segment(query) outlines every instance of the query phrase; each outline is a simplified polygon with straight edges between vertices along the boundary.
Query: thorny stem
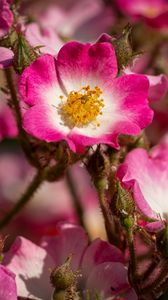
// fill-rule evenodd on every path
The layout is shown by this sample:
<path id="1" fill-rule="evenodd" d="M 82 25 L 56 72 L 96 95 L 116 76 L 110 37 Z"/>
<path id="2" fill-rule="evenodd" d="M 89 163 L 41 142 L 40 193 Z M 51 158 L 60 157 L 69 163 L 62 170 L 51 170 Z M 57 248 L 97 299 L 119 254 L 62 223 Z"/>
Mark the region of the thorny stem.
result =
<path id="1" fill-rule="evenodd" d="M 162 263 L 162 268 L 160 273 L 159 273 L 158 277 L 153 280 L 153 282 L 142 289 L 141 290 L 141 294 L 145 294 L 151 292 L 153 292 L 159 288 L 162 284 L 165 279 L 166 277 L 167 279 L 168 273 L 168 259 L 164 259 L 164 261 Z"/>
<path id="2" fill-rule="evenodd" d="M 142 275 L 140 279 L 144 282 L 148 277 L 149 279 L 149 277 L 155 269 L 158 264 L 159 260 L 153 257 L 154 260 L 151 262 L 147 269 Z"/>
<path id="3" fill-rule="evenodd" d="M 19 100 L 18 99 L 16 90 L 14 85 L 12 73 L 12 69 L 10 68 L 6 68 L 4 71 L 9 90 L 10 90 L 11 98 L 15 113 L 16 117 L 16 119 L 18 130 L 20 134 L 23 134 L 22 122 L 22 118 L 19 104 Z"/>
<path id="4" fill-rule="evenodd" d="M 25 192 L 21 197 L 20 199 L 16 204 L 5 216 L 0 222 L 0 229 L 1 229 L 10 223 L 11 220 L 20 212 L 23 207 L 27 204 L 43 181 L 45 176 L 45 170 L 39 170 L 35 176 Z"/>
<path id="5" fill-rule="evenodd" d="M 127 231 L 127 237 L 129 252 L 130 257 L 129 264 L 129 273 L 128 271 L 130 282 L 134 287 L 137 292 L 138 292 L 137 281 L 137 260 L 135 250 L 134 242 L 134 238 L 133 229 L 131 228 L 130 227 Z"/>
<path id="6" fill-rule="evenodd" d="M 84 211 L 81 203 L 80 198 L 78 194 L 75 186 L 74 181 L 72 174 L 73 173 L 69 170 L 67 170 L 65 178 L 66 178 L 67 185 L 72 196 L 73 204 L 76 212 L 79 219 L 80 225 L 84 228 L 85 228 L 84 217 Z"/>
<path id="7" fill-rule="evenodd" d="M 107 197 L 106 199 L 105 189 L 101 187 L 97 187 L 97 189 L 99 200 L 100 205 L 101 209 L 104 218 L 105 226 L 107 235 L 109 242 L 113 237 L 112 230 L 111 232 L 112 227 L 111 218 L 110 213 L 109 215 L 110 210 L 108 206 Z"/>

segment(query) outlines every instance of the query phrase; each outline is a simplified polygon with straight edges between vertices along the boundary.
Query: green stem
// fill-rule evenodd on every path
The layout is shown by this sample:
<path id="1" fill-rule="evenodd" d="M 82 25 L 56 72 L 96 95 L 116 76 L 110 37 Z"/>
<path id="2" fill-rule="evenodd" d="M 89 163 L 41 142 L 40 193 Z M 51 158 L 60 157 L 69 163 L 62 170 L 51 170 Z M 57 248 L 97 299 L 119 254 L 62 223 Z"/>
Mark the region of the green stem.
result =
<path id="1" fill-rule="evenodd" d="M 136 268 L 137 264 L 136 257 L 135 253 L 134 240 L 132 229 L 129 229 L 127 233 L 128 243 L 129 250 L 130 256 L 130 266 L 132 270 L 133 273 L 135 273 Z"/>
<path id="2" fill-rule="evenodd" d="M 98 195 L 100 205 L 101 209 L 104 219 L 105 226 L 107 235 L 109 241 L 113 240 L 114 237 L 113 236 L 112 231 L 113 225 L 111 221 L 111 216 L 109 207 L 105 192 L 105 188 L 100 186 L 96 184 Z"/>
<path id="3" fill-rule="evenodd" d="M 12 69 L 10 68 L 6 68 L 4 71 L 9 90 L 10 90 L 11 98 L 13 105 L 16 116 L 16 120 L 19 133 L 22 134 L 23 134 L 22 123 L 22 117 L 19 104 L 19 100 L 18 99 L 16 90 L 14 85 L 12 73 Z"/>
<path id="4" fill-rule="evenodd" d="M 45 175 L 44 177 L 45 172 L 40 170 L 37 173 L 34 177 L 32 181 L 25 192 L 20 199 L 15 205 L 5 216 L 0 222 L 0 229 L 1 229 L 10 223 L 10 222 L 21 210 L 29 201 L 32 197 L 37 189 L 41 184 L 43 182 Z"/>
<path id="5" fill-rule="evenodd" d="M 137 277 L 138 279 L 137 272 L 138 274 L 137 265 L 137 260 L 135 251 L 134 238 L 134 233 L 132 228 L 129 228 L 127 231 L 127 237 L 129 252 L 129 258 L 130 256 L 129 265 L 129 271 L 128 273 L 130 282 L 134 288 L 137 292 L 137 294 L 139 290 L 137 282 Z"/>
<path id="6" fill-rule="evenodd" d="M 82 227 L 85 228 L 84 216 L 84 212 L 83 208 L 81 204 L 80 198 L 77 192 L 74 182 L 72 174 L 73 173 L 69 170 L 67 170 L 66 175 L 66 181 L 70 192 L 72 196 L 73 204 L 76 212 L 79 219 L 79 222 Z"/>

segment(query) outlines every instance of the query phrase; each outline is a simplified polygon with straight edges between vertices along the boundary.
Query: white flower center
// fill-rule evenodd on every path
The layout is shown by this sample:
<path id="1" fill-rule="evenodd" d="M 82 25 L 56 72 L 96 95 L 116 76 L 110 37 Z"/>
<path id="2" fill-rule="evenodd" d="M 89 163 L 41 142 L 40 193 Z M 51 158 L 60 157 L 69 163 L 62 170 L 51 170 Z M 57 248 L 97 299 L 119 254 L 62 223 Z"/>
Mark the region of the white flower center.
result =
<path id="1" fill-rule="evenodd" d="M 62 101 L 62 102 L 59 106 L 59 112 L 62 118 L 62 119 L 67 126 L 71 128 L 75 127 L 79 127 L 79 128 L 87 125 L 92 122 L 98 127 L 100 126 L 100 123 L 96 121 L 97 117 L 102 114 L 102 109 L 104 106 L 103 102 L 105 101 L 101 98 L 102 90 L 97 86 L 93 89 L 90 88 L 90 86 L 85 86 L 87 87 L 84 87 L 78 91 L 72 91 L 69 93 L 65 103 L 63 95 L 59 97 Z"/>

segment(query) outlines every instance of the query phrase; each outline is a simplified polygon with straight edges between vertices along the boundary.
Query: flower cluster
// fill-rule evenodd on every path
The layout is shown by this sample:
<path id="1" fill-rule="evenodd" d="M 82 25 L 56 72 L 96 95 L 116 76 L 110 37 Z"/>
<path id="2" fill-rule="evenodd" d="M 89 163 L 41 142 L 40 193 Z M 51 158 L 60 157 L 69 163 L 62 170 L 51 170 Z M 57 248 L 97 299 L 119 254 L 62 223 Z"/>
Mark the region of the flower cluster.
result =
<path id="1" fill-rule="evenodd" d="M 15 0 L 0 0 L 0 300 L 167 300 L 168 277 L 168 105 L 168 5 L 166 0 L 110 0 L 23 1 Z"/>

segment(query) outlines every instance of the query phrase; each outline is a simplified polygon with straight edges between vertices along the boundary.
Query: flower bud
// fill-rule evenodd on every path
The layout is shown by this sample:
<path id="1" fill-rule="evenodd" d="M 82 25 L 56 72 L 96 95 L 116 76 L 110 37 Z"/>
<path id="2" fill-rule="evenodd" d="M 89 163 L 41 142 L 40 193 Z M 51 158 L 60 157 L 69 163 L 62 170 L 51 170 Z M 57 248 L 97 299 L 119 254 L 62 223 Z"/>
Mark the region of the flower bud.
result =
<path id="1" fill-rule="evenodd" d="M 18 32 L 18 37 L 13 46 L 14 58 L 14 67 L 16 72 L 20 74 L 24 71 L 25 68 L 31 64 L 34 60 L 38 58 L 38 55 L 35 50 L 29 43 L 22 32 Z"/>
<path id="2" fill-rule="evenodd" d="M 55 290 L 53 294 L 52 300 L 66 300 L 66 292 L 64 290 L 60 290 L 60 291 Z"/>
<path id="3" fill-rule="evenodd" d="M 133 52 L 130 41 L 130 37 L 132 28 L 130 24 L 128 24 L 124 29 L 120 37 L 112 40 L 112 43 L 115 49 L 116 54 L 117 58 L 118 66 L 119 70 L 122 70 L 124 66 L 125 67 L 131 62 L 134 55 Z"/>
<path id="4" fill-rule="evenodd" d="M 117 187 L 115 203 L 115 209 L 116 215 L 117 215 L 121 218 L 127 227 L 131 226 L 132 221 L 131 216 L 133 215 L 135 207 L 134 208 L 134 203 L 131 194 L 122 187 L 118 181 Z"/>
<path id="5" fill-rule="evenodd" d="M 99 181 L 100 184 L 104 184 L 104 180 L 102 181 L 100 180 L 108 177 L 110 172 L 110 161 L 107 154 L 106 154 L 102 148 L 98 147 L 94 153 L 89 159 L 87 166 L 87 168 L 89 172 L 92 176 L 95 182 Z"/>
<path id="6" fill-rule="evenodd" d="M 72 286 L 75 281 L 76 277 L 76 275 L 72 270 L 70 266 L 71 260 L 71 256 L 70 256 L 63 265 L 52 270 L 50 277 L 51 284 L 58 290 L 65 290 Z"/>

